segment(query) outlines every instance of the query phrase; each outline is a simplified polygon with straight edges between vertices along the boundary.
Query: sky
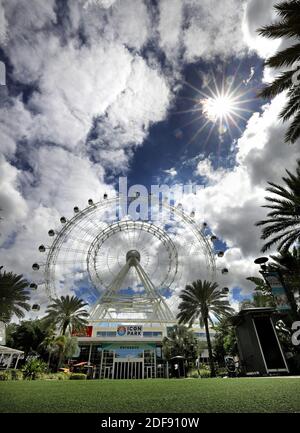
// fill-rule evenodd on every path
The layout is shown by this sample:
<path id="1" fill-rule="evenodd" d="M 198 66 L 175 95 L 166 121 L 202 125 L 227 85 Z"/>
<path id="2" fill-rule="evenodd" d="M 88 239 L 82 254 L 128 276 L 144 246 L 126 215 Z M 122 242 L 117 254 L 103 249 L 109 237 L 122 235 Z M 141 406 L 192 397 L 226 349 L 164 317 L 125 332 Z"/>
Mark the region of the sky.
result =
<path id="1" fill-rule="evenodd" d="M 267 181 L 280 182 L 286 168 L 294 171 L 300 146 L 284 144 L 284 132 L 287 126 L 277 119 L 286 97 L 284 93 L 268 102 L 257 97 L 258 90 L 275 77 L 274 72 L 264 66 L 264 59 L 285 45 L 286 41 L 271 41 L 258 36 L 256 29 L 276 19 L 273 7 L 275 0 L 222 0 L 195 0 L 0 0 L 0 60 L 6 65 L 6 85 L 0 86 L 0 206 L 2 219 L 0 223 L 0 264 L 33 280 L 32 263 L 42 260 L 36 246 L 49 243 L 48 230 L 59 226 L 60 215 L 70 217 L 74 206 L 85 207 L 88 199 L 98 200 L 106 192 L 110 197 L 117 191 L 119 176 L 127 176 L 128 185 L 141 184 L 149 188 L 154 184 L 194 184 L 203 186 L 194 197 L 194 206 L 202 209 L 211 232 L 219 237 L 219 246 L 226 250 L 220 266 L 226 266 L 230 271 L 226 278 L 218 274 L 218 282 L 230 288 L 229 299 L 236 309 L 241 300 L 250 297 L 253 287 L 246 277 L 257 274 L 258 268 L 252 261 L 261 254 L 260 229 L 253 225 L 267 214 L 263 207 Z M 207 104 L 207 100 L 213 103 L 217 92 L 222 93 L 222 88 L 231 95 L 231 119 L 220 127 L 212 121 L 218 107 Z M 172 296 L 178 297 L 176 289 Z"/>

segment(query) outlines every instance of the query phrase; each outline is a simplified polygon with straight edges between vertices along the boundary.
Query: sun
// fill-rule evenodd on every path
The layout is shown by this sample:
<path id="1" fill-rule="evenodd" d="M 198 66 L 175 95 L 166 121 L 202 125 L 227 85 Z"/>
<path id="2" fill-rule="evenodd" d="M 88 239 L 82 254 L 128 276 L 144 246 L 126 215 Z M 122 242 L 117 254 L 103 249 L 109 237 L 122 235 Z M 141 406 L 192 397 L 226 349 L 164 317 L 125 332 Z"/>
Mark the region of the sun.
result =
<path id="1" fill-rule="evenodd" d="M 247 108 L 248 104 L 255 99 L 246 97 L 252 90 L 247 86 L 249 80 L 244 80 L 238 83 L 235 76 L 223 76 L 220 84 L 218 84 L 213 72 L 208 81 L 199 88 L 196 87 L 187 82 L 184 83 L 196 93 L 195 97 L 189 98 L 185 98 L 193 102 L 193 107 L 187 110 L 179 111 L 178 114 L 183 113 L 193 114 L 192 120 L 186 123 L 183 127 L 191 125 L 192 123 L 199 122 L 199 127 L 196 132 L 189 141 L 187 145 L 193 141 L 207 128 L 207 137 L 203 145 L 205 146 L 213 131 L 216 130 L 218 134 L 220 143 L 224 140 L 226 133 L 233 139 L 232 129 L 237 129 L 242 133 L 239 123 L 247 121 L 246 113 L 253 112 Z"/>
<path id="2" fill-rule="evenodd" d="M 199 103 L 202 105 L 202 111 L 205 117 L 212 122 L 219 120 L 227 119 L 230 115 L 234 115 L 235 109 L 236 108 L 234 98 L 227 95 L 221 95 L 214 97 L 209 97 L 204 99 L 200 99 Z"/>

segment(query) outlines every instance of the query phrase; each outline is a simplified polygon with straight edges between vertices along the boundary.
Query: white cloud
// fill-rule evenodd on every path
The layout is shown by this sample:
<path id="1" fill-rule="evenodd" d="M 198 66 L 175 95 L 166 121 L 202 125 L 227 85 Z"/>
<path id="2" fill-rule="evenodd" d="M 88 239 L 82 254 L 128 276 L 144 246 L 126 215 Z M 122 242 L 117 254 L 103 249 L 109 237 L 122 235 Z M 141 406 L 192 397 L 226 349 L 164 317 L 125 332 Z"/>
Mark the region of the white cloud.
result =
<path id="1" fill-rule="evenodd" d="M 7 22 L 3 5 L 3 0 L 0 0 L 0 44 L 1 44 L 5 43 L 7 35 Z"/>
<path id="2" fill-rule="evenodd" d="M 258 34 L 257 29 L 263 26 L 270 24 L 276 17 L 274 5 L 278 3 L 277 0 L 270 0 L 266 1 L 256 0 L 248 0 L 245 11 L 243 22 L 244 40 L 251 49 L 256 51 L 261 57 L 267 57 L 275 53 L 280 44 L 280 40 L 269 39 Z"/>
<path id="3" fill-rule="evenodd" d="M 126 150 L 126 154 L 130 156 L 130 147 L 134 148 L 142 143 L 147 133 L 150 126 L 155 122 L 161 121 L 166 117 L 168 108 L 171 100 L 171 94 L 168 85 L 167 80 L 156 70 L 149 68 L 144 60 L 137 55 L 131 63 L 131 71 L 126 83 L 126 89 L 118 95 L 114 102 L 108 107 L 105 119 L 100 118 L 97 125 L 97 132 L 98 138 L 90 143 L 94 157 L 103 164 L 111 169 L 123 167 L 125 170 L 127 165 L 125 159 L 124 148 Z M 121 160 L 112 157 L 112 151 L 116 152 L 116 156 L 120 156 Z"/>
<path id="4" fill-rule="evenodd" d="M 113 188 L 104 184 L 104 171 L 102 167 L 92 163 L 87 159 L 79 155 L 75 155 L 59 147 L 47 146 L 43 146 L 36 151 L 32 152 L 29 158 L 30 163 L 33 168 L 33 176 L 35 180 L 33 185 L 29 183 L 24 187 L 24 191 L 27 197 L 36 204 L 41 204 L 51 208 L 53 207 L 63 214 L 72 213 L 73 206 L 85 207 L 87 199 L 92 198 L 97 201 L 102 196 L 104 192 L 111 193 Z"/>
<path id="5" fill-rule="evenodd" d="M 220 2 L 216 0 L 203 0 L 200 2 L 193 0 L 186 0 L 185 3 L 188 19 L 183 34 L 185 49 L 185 57 L 188 62 L 193 62 L 200 58 L 204 58 L 205 60 L 209 60 L 218 55 L 227 56 L 241 55 L 245 51 L 245 47 L 242 37 L 242 29 L 241 24 L 244 8 L 244 2 L 233 0 L 226 0 L 222 1 L 222 6 L 220 6 Z"/>
<path id="6" fill-rule="evenodd" d="M 164 169 L 164 173 L 168 174 L 169 176 L 174 177 L 177 175 L 177 172 L 175 168 L 173 166 L 172 168 L 165 170 Z"/>
<path id="7" fill-rule="evenodd" d="M 198 165 L 197 163 L 196 174 L 206 178 L 208 182 L 219 182 L 226 173 L 226 170 L 222 168 L 213 169 L 211 161 L 208 159 L 206 159 L 199 161 Z"/>
<path id="8" fill-rule="evenodd" d="M 1 228 L 0 233 L 3 235 L 0 239 L 1 243 L 5 240 L 5 236 L 11 232 L 11 228 L 15 223 L 19 223 L 27 216 L 28 206 L 26 202 L 20 193 L 19 188 L 19 171 L 8 162 L 4 157 L 0 155 L 0 208 L 1 210 L 0 215 L 3 220 L 1 223 Z"/>
<path id="9" fill-rule="evenodd" d="M 159 2 L 159 23 L 158 28 L 160 39 L 160 45 L 170 60 L 174 60 L 176 61 L 182 47 L 182 36 L 183 14 L 183 2 L 180 0 L 163 0 Z"/>

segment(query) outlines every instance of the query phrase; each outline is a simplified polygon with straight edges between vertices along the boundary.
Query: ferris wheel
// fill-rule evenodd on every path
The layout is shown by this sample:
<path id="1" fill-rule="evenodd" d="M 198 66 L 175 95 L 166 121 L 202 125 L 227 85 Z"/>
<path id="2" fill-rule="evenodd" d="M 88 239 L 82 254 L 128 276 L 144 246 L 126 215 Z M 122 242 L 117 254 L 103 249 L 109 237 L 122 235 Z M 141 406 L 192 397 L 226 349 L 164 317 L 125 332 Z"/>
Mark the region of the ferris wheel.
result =
<path id="1" fill-rule="evenodd" d="M 50 229 L 48 235 L 53 240 L 51 245 L 39 245 L 39 251 L 44 255 L 44 260 L 32 266 L 35 271 L 42 272 L 43 276 L 38 282 L 30 284 L 33 289 L 42 288 L 49 298 L 74 293 L 91 305 L 90 318 L 94 320 L 131 318 L 163 322 L 175 320 L 170 306 L 185 285 L 196 279 L 216 280 L 216 257 L 224 253 L 214 251 L 213 243 L 217 238 L 208 231 L 206 222 L 200 225 L 195 221 L 195 212 L 186 213 L 180 204 L 176 206 L 161 201 L 162 215 L 158 220 L 132 219 L 129 214 L 120 218 L 118 211 L 120 202 L 118 196 L 109 199 L 105 193 L 103 199 L 97 202 L 89 198 L 87 207 L 81 210 L 75 205 L 72 218 L 60 217 L 61 227 Z"/>

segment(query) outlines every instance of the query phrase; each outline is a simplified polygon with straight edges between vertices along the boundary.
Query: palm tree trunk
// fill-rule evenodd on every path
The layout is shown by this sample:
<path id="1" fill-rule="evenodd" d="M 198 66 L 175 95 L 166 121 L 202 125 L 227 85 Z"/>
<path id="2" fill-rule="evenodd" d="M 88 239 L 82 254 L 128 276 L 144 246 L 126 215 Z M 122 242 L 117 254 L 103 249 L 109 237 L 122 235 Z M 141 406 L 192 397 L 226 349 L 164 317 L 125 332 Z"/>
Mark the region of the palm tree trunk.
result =
<path id="1" fill-rule="evenodd" d="M 66 332 L 68 325 L 68 324 L 66 321 L 63 325 L 62 330 L 62 335 L 64 336 Z"/>
<path id="2" fill-rule="evenodd" d="M 64 357 L 63 356 L 63 348 L 60 347 L 59 350 L 58 361 L 57 368 L 57 372 L 59 369 L 63 364 Z"/>
<path id="3" fill-rule="evenodd" d="M 206 336 L 208 349 L 209 357 L 209 361 L 211 373 L 211 377 L 215 377 L 216 375 L 214 363 L 213 358 L 212 348 L 209 331 L 208 322 L 208 318 L 206 317 L 205 316 L 204 320 Z"/>

